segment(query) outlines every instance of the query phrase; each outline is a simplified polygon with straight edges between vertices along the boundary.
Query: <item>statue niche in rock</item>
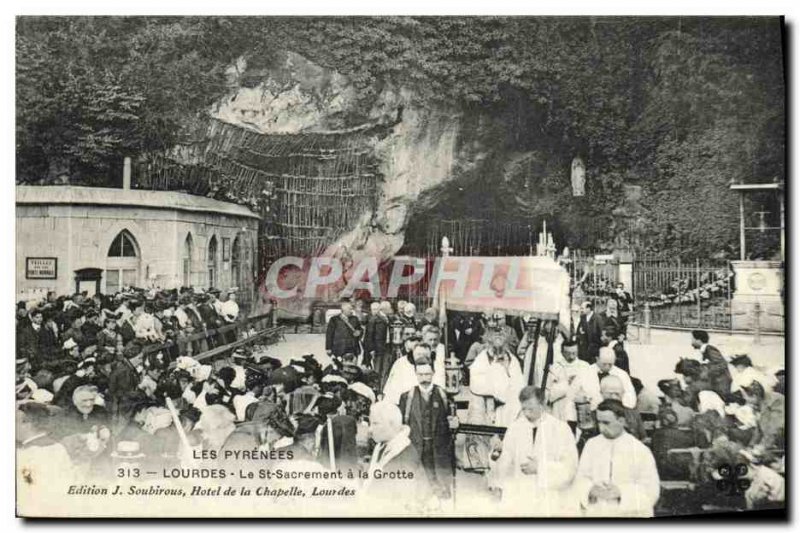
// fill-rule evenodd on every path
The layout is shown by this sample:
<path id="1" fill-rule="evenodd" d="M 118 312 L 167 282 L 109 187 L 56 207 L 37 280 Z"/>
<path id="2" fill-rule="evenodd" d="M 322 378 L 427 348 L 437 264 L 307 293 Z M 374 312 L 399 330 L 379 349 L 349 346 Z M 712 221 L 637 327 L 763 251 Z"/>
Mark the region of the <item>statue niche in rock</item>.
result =
<path id="1" fill-rule="evenodd" d="M 572 161 L 571 168 L 571 178 L 572 192 L 574 197 L 581 197 L 585 195 L 585 166 L 581 158 L 576 156 Z"/>

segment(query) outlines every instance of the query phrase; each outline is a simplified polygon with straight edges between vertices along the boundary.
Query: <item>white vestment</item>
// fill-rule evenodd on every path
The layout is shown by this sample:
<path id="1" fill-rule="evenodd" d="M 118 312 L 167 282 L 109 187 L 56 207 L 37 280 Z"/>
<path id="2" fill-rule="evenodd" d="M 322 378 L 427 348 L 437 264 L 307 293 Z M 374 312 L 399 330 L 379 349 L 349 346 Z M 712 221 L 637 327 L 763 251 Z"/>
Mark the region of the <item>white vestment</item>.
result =
<path id="1" fill-rule="evenodd" d="M 524 363 L 523 368 L 523 376 L 526 380 L 532 374 L 532 379 L 527 382 L 540 389 L 544 384 L 545 367 L 547 358 L 548 346 L 546 337 L 542 335 L 537 342 L 535 358 L 533 351 L 534 343 L 528 340 L 528 333 L 526 332 L 520 345 L 526 345 L 523 359 Z M 560 348 L 562 342 L 559 335 L 553 343 L 554 354 L 553 363 L 559 358 Z"/>
<path id="2" fill-rule="evenodd" d="M 628 373 L 616 366 L 612 366 L 607 375 L 618 377 L 622 383 L 624 392 L 622 398 L 622 402 L 624 406 L 630 409 L 635 409 L 637 401 L 637 396 L 629 375 Z M 591 365 L 592 371 L 597 375 L 599 375 L 599 368 L 596 363 Z"/>
<path id="3" fill-rule="evenodd" d="M 587 362 L 576 358 L 570 363 L 560 356 L 552 366 L 548 375 L 547 384 L 545 395 L 547 403 L 551 406 L 551 413 L 557 418 L 564 421 L 577 421 L 577 413 L 575 403 L 576 397 L 582 396 L 588 399 L 592 412 L 602 400 L 600 389 L 598 375 Z"/>
<path id="4" fill-rule="evenodd" d="M 537 422 L 535 441 L 533 435 L 534 425 L 521 414 L 509 427 L 504 437 L 502 453 L 495 466 L 496 474 L 503 492 L 504 511 L 510 514 L 547 517 L 554 516 L 575 516 L 579 511 L 577 499 L 573 498 L 570 489 L 578 464 L 578 454 L 573 434 L 566 423 L 545 412 Z M 537 472 L 531 475 L 525 474 L 520 467 L 532 460 L 536 462 Z"/>
<path id="5" fill-rule="evenodd" d="M 655 460 L 651 451 L 648 447 L 627 432 L 623 432 L 618 438 L 612 440 L 600 435 L 588 440 L 582 452 L 575 482 L 576 499 L 584 506 L 590 516 L 624 516 L 651 517 L 660 493 L 660 482 Z M 603 483 L 610 483 L 619 489 L 621 498 L 619 505 L 603 506 L 589 504 L 588 499 L 591 487 Z"/>
<path id="6" fill-rule="evenodd" d="M 507 427 L 513 422 L 520 410 L 518 394 L 524 386 L 524 380 L 518 360 L 510 352 L 507 356 L 509 361 L 508 366 L 490 357 L 487 350 L 483 350 L 476 358 L 470 367 L 470 390 L 474 395 L 494 400 L 494 413 L 485 413 L 482 421 L 474 422 L 502 427 Z"/>

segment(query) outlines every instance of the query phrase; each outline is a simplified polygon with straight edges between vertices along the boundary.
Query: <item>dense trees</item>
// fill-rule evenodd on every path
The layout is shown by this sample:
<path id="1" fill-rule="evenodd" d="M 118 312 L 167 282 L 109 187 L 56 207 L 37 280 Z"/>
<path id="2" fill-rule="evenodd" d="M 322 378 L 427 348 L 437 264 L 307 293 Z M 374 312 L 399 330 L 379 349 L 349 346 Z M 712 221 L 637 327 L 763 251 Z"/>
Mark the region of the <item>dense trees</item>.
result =
<path id="1" fill-rule="evenodd" d="M 365 113 L 385 85 L 410 87 L 422 105 L 452 106 L 477 112 L 510 113 L 518 149 L 542 148 L 570 156 L 580 153 L 587 161 L 588 201 L 572 209 L 575 222 L 594 220 L 593 228 L 608 227 L 614 207 L 619 206 L 624 183 L 643 187 L 643 245 L 692 255 L 729 254 L 737 247 L 735 198 L 728 190 L 728 182 L 784 179 L 784 88 L 780 23 L 778 19 L 640 18 L 384 18 L 73 18 L 19 19 L 17 30 L 17 130 L 18 180 L 65 176 L 102 182 L 121 155 L 163 149 L 182 139 L 187 126 L 228 89 L 225 72 L 237 57 L 245 56 L 252 71 L 268 65 L 276 50 L 290 49 L 346 75 L 356 87 Z"/>

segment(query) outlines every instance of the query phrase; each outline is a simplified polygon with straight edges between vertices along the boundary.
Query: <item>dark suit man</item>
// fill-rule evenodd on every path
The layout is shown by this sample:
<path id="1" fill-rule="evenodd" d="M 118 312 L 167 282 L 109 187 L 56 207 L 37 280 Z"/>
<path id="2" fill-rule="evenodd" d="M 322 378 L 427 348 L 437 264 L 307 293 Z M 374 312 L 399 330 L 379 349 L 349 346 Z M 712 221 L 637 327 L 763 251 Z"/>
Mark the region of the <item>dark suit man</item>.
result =
<path id="1" fill-rule="evenodd" d="M 357 356 L 359 352 L 359 340 L 363 333 L 360 322 L 356 316 L 354 316 L 352 304 L 348 302 L 343 302 L 341 306 L 341 313 L 332 317 L 328 323 L 326 334 L 326 342 L 325 349 L 328 354 L 336 359 L 338 364 L 341 357 L 346 353 L 351 353 Z"/>
<path id="2" fill-rule="evenodd" d="M 399 406 L 403 416 L 403 422 L 410 427 L 410 440 L 419 453 L 431 487 L 440 498 L 450 498 L 453 479 L 454 452 L 450 429 L 451 420 L 449 416 L 448 403 L 444 390 L 432 383 L 433 369 L 429 360 L 417 361 L 415 368 L 419 385 L 401 395 L 399 401 Z"/>
<path id="3" fill-rule="evenodd" d="M 596 361 L 599 354 L 599 350 L 602 345 L 601 337 L 603 328 L 602 319 L 594 311 L 594 304 L 590 301 L 586 301 L 581 304 L 580 311 L 581 315 L 577 331 L 578 349 L 578 358 L 592 364 Z"/>
<path id="4" fill-rule="evenodd" d="M 391 362 L 386 361 L 387 344 L 387 340 L 389 324 L 389 318 L 382 311 L 379 302 L 374 302 L 370 308 L 370 316 L 367 322 L 364 337 L 364 365 L 373 367 L 376 372 L 380 375 L 382 382 L 388 374 Z"/>
<path id="5" fill-rule="evenodd" d="M 18 359 L 27 359 L 32 366 L 33 370 L 37 370 L 41 364 L 40 339 L 42 332 L 43 315 L 40 309 L 33 309 L 26 318 L 21 319 L 20 323 L 17 328 L 16 347 L 16 355 Z"/>
<path id="6" fill-rule="evenodd" d="M 614 295 L 611 297 L 617 302 L 620 322 L 620 332 L 624 335 L 626 335 L 628 322 L 633 311 L 634 302 L 633 298 L 629 292 L 625 291 L 624 283 L 618 281 Z"/>
<path id="7" fill-rule="evenodd" d="M 333 469 L 331 462 L 331 454 L 334 458 L 336 469 L 344 471 L 358 466 L 358 458 L 356 438 L 357 430 L 357 423 L 356 418 L 348 414 L 341 415 L 336 413 L 341 405 L 341 399 L 323 397 L 318 398 L 316 405 L 318 413 L 322 420 L 322 427 L 317 430 L 320 434 L 319 438 L 320 445 L 318 459 L 324 466 Z M 333 441 L 333 455 L 330 450 L 330 441 Z"/>
<path id="8" fill-rule="evenodd" d="M 202 321 L 208 330 L 214 330 L 222 325 L 223 322 L 216 311 L 210 297 L 207 295 L 201 298 L 201 302 L 197 307 L 197 311 Z M 220 345 L 223 341 L 220 335 L 216 334 L 207 338 L 209 344 L 213 347 Z"/>
<path id="9" fill-rule="evenodd" d="M 470 347 L 481 339 L 483 332 L 483 327 L 480 319 L 478 315 L 473 313 L 464 313 L 457 317 L 454 324 L 455 342 L 455 350 L 456 356 L 460 361 L 464 362 Z"/>
<path id="10" fill-rule="evenodd" d="M 615 361 L 614 365 L 625 371 L 626 373 L 630 374 L 629 358 L 622 341 L 619 331 L 613 323 L 606 322 L 601 334 L 601 344 L 604 346 L 611 346 L 615 355 Z"/>
<path id="11" fill-rule="evenodd" d="M 709 340 L 709 334 L 702 330 L 694 330 L 692 333 L 692 347 L 698 350 L 702 355 L 706 369 L 706 373 L 711 389 L 719 395 L 723 400 L 727 400 L 731 393 L 731 382 L 732 380 L 727 361 L 717 348 L 708 344 Z"/>

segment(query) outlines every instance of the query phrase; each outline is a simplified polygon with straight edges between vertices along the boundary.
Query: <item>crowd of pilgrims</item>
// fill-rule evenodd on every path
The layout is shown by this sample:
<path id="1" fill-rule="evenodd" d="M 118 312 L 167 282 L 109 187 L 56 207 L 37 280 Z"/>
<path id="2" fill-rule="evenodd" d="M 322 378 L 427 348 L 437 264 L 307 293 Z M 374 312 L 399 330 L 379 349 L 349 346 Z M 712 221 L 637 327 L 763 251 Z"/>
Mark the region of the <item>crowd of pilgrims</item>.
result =
<path id="1" fill-rule="evenodd" d="M 213 333 L 214 328 L 238 320 L 235 292 L 220 300 L 218 291 L 168 291 L 131 290 L 111 296 L 48 297 L 45 302 L 20 302 L 17 307 L 17 421 L 18 465 L 24 476 L 114 476 L 115 466 L 135 464 L 145 469 L 197 465 L 197 450 L 212 451 L 215 458 L 242 457 L 230 451 L 289 451 L 295 465 L 326 470 L 365 471 L 367 480 L 360 490 L 380 492 L 373 479 L 376 471 L 412 471 L 419 476 L 380 487 L 405 506 L 441 506 L 453 501 L 456 468 L 481 474 L 488 497 L 499 510 L 536 515 L 654 515 L 660 496 L 659 512 L 693 512 L 692 505 L 726 502 L 734 508 L 760 508 L 783 505 L 784 426 L 783 369 L 771 375 L 755 368 L 747 355 L 723 356 L 704 331 L 693 331 L 674 374 L 658 382 L 659 394 L 631 375 L 625 343 L 627 323 L 618 310 L 629 303 L 610 299 L 602 313 L 595 313 L 591 302 L 583 303 L 573 338 L 551 330 L 556 325 L 498 313 L 448 313 L 446 325 L 434 308 L 420 313 L 408 301 L 346 302 L 327 321 L 324 354 L 281 354 L 281 345 L 238 347 L 222 358 L 198 360 L 192 356 L 236 340 L 247 332 Z M 444 341 L 463 370 L 461 392 L 456 398 L 445 390 L 448 353 Z M 666 504 L 662 481 L 691 481 L 691 498 Z M 504 436 L 456 432 L 464 424 L 507 428 Z M 468 400 L 466 412 L 455 410 L 455 400 Z M 198 331 L 210 331 L 206 339 L 187 338 Z"/>

